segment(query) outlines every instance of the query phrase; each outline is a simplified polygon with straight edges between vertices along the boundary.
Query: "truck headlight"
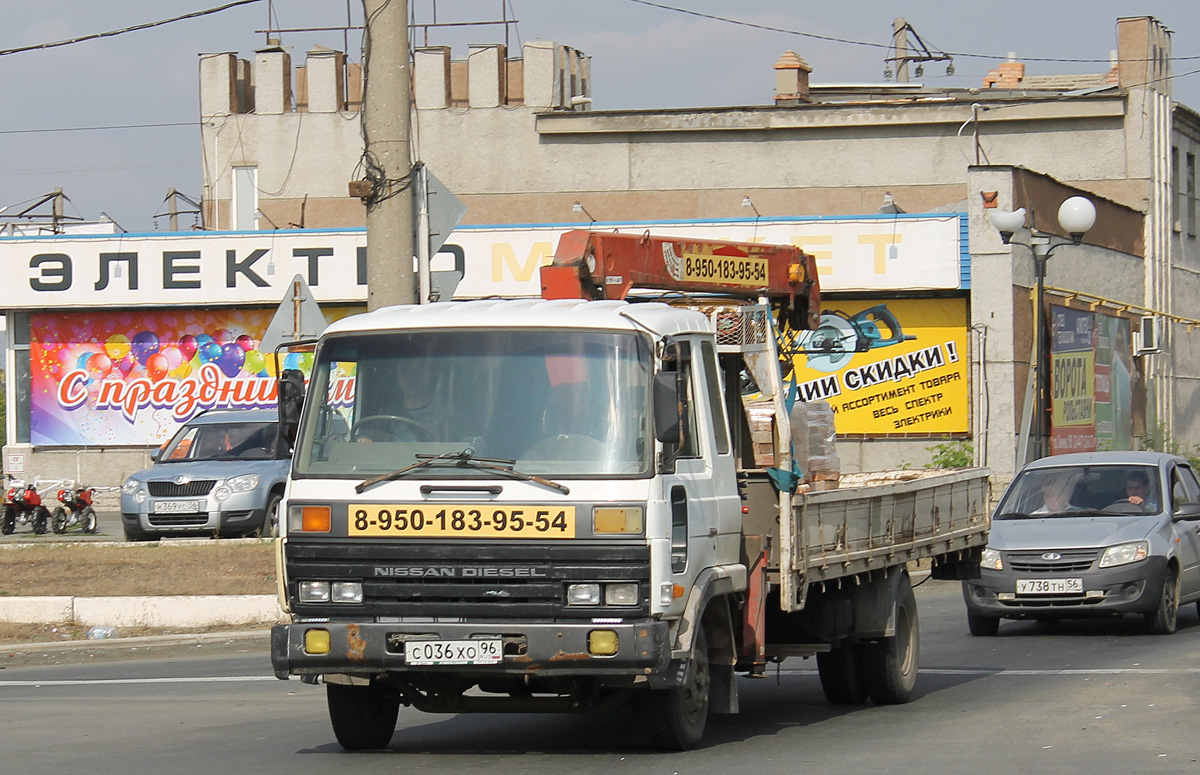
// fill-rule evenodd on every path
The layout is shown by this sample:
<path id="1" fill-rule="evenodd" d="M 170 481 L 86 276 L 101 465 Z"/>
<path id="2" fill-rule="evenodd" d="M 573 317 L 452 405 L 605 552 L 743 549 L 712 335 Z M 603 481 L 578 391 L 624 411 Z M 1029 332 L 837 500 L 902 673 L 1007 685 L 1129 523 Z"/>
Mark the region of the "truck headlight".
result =
<path id="1" fill-rule="evenodd" d="M 639 604 L 638 583 L 609 583 L 604 586 L 604 601 L 606 606 L 635 606 Z"/>
<path id="2" fill-rule="evenodd" d="M 1137 541 L 1110 547 L 1105 550 L 1097 567 L 1102 568 L 1114 567 L 1139 561 L 1145 559 L 1149 553 L 1148 541 Z"/>
<path id="3" fill-rule="evenodd" d="M 1003 561 L 999 551 L 989 548 L 984 548 L 981 557 L 980 566 L 982 568 L 1000 571 L 1004 569 Z"/>
<path id="4" fill-rule="evenodd" d="M 298 591 L 300 602 L 311 603 L 330 602 L 330 583 L 327 581 L 300 581 L 298 585 Z"/>
<path id="5" fill-rule="evenodd" d="M 344 603 L 359 604 L 363 602 L 363 588 L 361 582 L 340 581 L 342 582 L 333 582 L 331 588 L 331 601 L 337 603 Z"/>
<path id="6" fill-rule="evenodd" d="M 600 584 L 596 583 L 577 583 L 568 585 L 567 590 L 567 605 L 572 606 L 599 606 L 601 601 L 600 592 Z"/>

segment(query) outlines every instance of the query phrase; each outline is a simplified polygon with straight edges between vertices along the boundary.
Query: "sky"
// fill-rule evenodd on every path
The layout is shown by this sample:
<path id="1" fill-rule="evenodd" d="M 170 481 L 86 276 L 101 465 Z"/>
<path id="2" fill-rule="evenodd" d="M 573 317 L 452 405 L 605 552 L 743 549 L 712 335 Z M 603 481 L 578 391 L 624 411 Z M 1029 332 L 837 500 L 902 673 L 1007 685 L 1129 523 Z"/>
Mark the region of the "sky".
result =
<path id="1" fill-rule="evenodd" d="M 1155 16 L 1173 31 L 1173 98 L 1200 111 L 1200 1 L 1138 2 L 1123 0 L 1008 0 L 1002 3 L 921 2 L 766 0 L 442 0 L 408 0 L 417 24 L 517 19 L 507 30 L 510 49 L 530 40 L 551 40 L 574 47 L 591 57 L 593 110 L 771 105 L 774 85 L 773 64 L 784 51 L 794 50 L 813 67 L 812 83 L 882 82 L 894 17 L 903 16 L 929 48 L 954 54 L 955 75 L 946 77 L 944 63 L 930 63 L 921 82 L 933 86 L 974 86 L 1011 51 L 1027 64 L 1027 75 L 1104 72 L 1115 43 L 1115 21 L 1122 16 Z M 131 233 L 166 229 L 164 197 L 171 186 L 198 200 L 201 193 L 201 154 L 198 123 L 198 54 L 230 51 L 249 59 L 265 42 L 264 29 L 361 26 L 362 0 L 260 0 L 254 3 L 165 25 L 58 47 L 0 54 L 0 82 L 5 83 L 0 121 L 0 209 L 0 223 L 60 186 L 69 199 L 65 214 L 95 221 L 103 212 Z M 6 3 L 0 51 L 123 29 L 225 5 L 233 0 L 57 0 L 43 3 Z M 468 44 L 505 42 L 504 25 L 430 29 L 414 33 L 416 45 L 451 45 L 456 57 L 465 57 Z M 352 59 L 361 60 L 360 35 L 338 31 L 281 34 L 296 63 L 315 44 L 348 49 Z M 1034 59 L 1094 60 L 1073 62 L 1038 61 Z"/>

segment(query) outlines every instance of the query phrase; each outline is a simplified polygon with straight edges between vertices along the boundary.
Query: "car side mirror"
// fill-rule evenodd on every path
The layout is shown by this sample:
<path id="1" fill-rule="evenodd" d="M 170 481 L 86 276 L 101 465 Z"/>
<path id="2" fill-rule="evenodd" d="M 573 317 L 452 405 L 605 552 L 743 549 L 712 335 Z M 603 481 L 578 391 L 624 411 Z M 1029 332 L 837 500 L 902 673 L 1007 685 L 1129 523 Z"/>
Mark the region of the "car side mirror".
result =
<path id="1" fill-rule="evenodd" d="M 153 449 L 149 454 L 150 461 L 153 463 L 157 463 L 160 459 L 163 452 L 163 447 Z"/>
<path id="2" fill-rule="evenodd" d="M 1174 520 L 1185 520 L 1189 521 L 1200 520 L 1200 503 L 1190 502 L 1185 502 L 1178 505 L 1175 510 L 1173 516 Z"/>
<path id="3" fill-rule="evenodd" d="M 653 381 L 653 407 L 655 435 L 659 442 L 677 444 L 681 442 L 682 408 L 679 401 L 681 372 L 675 371 L 656 372 Z"/>

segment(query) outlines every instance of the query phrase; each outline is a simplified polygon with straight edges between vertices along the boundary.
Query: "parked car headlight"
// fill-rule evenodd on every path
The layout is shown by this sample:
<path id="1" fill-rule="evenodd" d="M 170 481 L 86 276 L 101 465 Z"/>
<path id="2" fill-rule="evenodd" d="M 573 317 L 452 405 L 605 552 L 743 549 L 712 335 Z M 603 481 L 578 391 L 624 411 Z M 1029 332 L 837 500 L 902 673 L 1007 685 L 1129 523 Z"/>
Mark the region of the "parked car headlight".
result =
<path id="1" fill-rule="evenodd" d="M 982 551 L 980 566 L 983 568 L 1000 571 L 1004 569 L 1002 557 L 999 551 L 990 548 L 986 548 Z"/>
<path id="2" fill-rule="evenodd" d="M 1105 568 L 1119 566 L 1139 561 L 1145 559 L 1149 553 L 1149 546 L 1147 541 L 1138 541 L 1109 547 L 1105 550 L 1099 562 L 1099 568 Z"/>
<path id="3" fill-rule="evenodd" d="M 127 495 L 133 495 L 140 489 L 140 482 L 133 478 L 128 478 L 123 484 L 121 490 L 122 494 Z"/>
<path id="4" fill-rule="evenodd" d="M 226 485 L 232 493 L 249 492 L 258 487 L 260 480 L 259 474 L 248 474 L 232 477 L 226 480 Z"/>

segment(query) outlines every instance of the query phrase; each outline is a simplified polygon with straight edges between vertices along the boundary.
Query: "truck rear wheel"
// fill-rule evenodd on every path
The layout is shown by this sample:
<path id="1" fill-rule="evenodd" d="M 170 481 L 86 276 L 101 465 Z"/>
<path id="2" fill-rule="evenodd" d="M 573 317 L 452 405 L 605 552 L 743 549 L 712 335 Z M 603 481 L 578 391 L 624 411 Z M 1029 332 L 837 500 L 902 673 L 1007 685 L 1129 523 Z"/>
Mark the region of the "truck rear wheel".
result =
<path id="1" fill-rule="evenodd" d="M 339 744 L 346 750 L 361 750 L 385 748 L 394 734 L 399 706 L 399 697 L 388 695 L 378 684 L 364 685 L 326 684 L 329 714 L 334 732 Z"/>
<path id="2" fill-rule="evenodd" d="M 695 748 L 701 741 L 705 728 L 709 710 L 710 666 L 705 630 L 701 626 L 697 631 L 685 677 L 681 685 L 673 688 L 648 691 L 643 704 L 643 714 L 649 737 L 654 745 L 663 750 L 680 751 Z"/>
<path id="3" fill-rule="evenodd" d="M 818 671 L 823 691 L 828 701 L 834 705 L 864 704 L 867 699 L 868 693 L 858 666 L 858 657 L 855 647 L 851 644 L 844 644 L 816 655 Z"/>
<path id="4" fill-rule="evenodd" d="M 916 603 L 908 578 L 906 574 L 901 580 L 897 592 L 895 606 L 895 635 L 872 643 L 859 645 L 859 669 L 868 693 L 877 704 L 904 704 L 910 699 L 915 685 L 919 667 L 919 627 Z"/>

